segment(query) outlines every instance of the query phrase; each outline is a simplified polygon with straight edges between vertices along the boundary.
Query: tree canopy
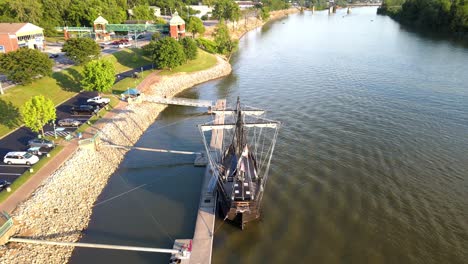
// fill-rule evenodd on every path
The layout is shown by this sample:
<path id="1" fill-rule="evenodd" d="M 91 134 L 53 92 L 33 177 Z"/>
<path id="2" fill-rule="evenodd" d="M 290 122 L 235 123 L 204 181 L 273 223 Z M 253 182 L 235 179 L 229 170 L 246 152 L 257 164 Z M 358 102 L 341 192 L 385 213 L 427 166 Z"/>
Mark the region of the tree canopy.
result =
<path id="1" fill-rule="evenodd" d="M 183 50 L 185 54 L 186 59 L 188 60 L 192 60 L 196 59 L 198 53 L 198 49 L 197 44 L 195 40 L 191 38 L 185 37 L 180 40 L 181 45 L 183 46 Z"/>
<path id="2" fill-rule="evenodd" d="M 42 76 L 47 76 L 52 73 L 53 61 L 47 57 L 48 55 L 39 51 L 34 49 L 24 48 L 19 49 L 5 54 L 0 54 L 0 71 L 6 75 L 8 79 L 17 83 L 23 84 L 27 84 L 32 82 L 34 78 Z"/>
<path id="3" fill-rule="evenodd" d="M 205 32 L 205 28 L 201 19 L 195 16 L 191 16 L 187 21 L 186 30 L 192 33 L 192 35 L 194 38 L 196 34 L 202 34 Z"/>
<path id="4" fill-rule="evenodd" d="M 227 27 L 223 20 L 221 20 L 218 24 L 214 34 L 214 40 L 217 45 L 217 49 L 219 54 L 227 55 L 230 59 L 230 55 L 237 50 L 238 45 L 238 41 L 236 40 L 232 40 L 229 34 L 228 28 Z"/>
<path id="5" fill-rule="evenodd" d="M 115 75 L 116 73 L 114 65 L 110 61 L 103 59 L 93 60 L 87 63 L 84 67 L 82 75 L 84 76 L 81 82 L 82 87 L 87 91 L 96 91 L 101 93 L 110 91 L 115 81 Z"/>
<path id="6" fill-rule="evenodd" d="M 149 8 L 149 5 L 136 5 L 132 10 L 133 14 L 132 18 L 136 19 L 137 20 L 150 20 L 154 19 L 154 15 L 153 11 Z"/>
<path id="7" fill-rule="evenodd" d="M 98 57 L 101 51 L 99 45 L 93 40 L 89 38 L 71 38 L 66 41 L 63 46 L 62 51 L 66 53 L 67 56 L 77 64 L 81 65 L 89 61 Z"/>
<path id="8" fill-rule="evenodd" d="M 156 41 L 152 41 L 144 48 L 147 53 L 151 56 L 152 60 L 158 68 L 172 70 L 172 68 L 176 67 L 183 64 L 186 60 L 185 54 L 182 45 L 178 41 L 173 38 L 169 37 L 165 37 Z"/>
<path id="9" fill-rule="evenodd" d="M 43 136 L 44 134 L 43 128 L 47 123 L 56 119 L 56 110 L 54 104 L 50 99 L 46 98 L 42 95 L 38 95 L 33 97 L 24 104 L 20 109 L 20 113 L 24 123 L 26 127 L 30 128 L 33 132 L 37 132 L 41 131 Z"/>
<path id="10" fill-rule="evenodd" d="M 238 4 L 231 0 L 217 0 L 214 5 L 214 7 L 212 13 L 213 17 L 214 17 L 220 20 L 222 19 L 232 21 L 238 21 L 240 17 L 240 9 L 238 5 Z"/>
<path id="11" fill-rule="evenodd" d="M 380 13 L 389 15 L 405 24 L 422 28 L 440 31 L 464 32 L 464 33 L 468 32 L 468 0 L 405 0 L 386 0 L 379 10 Z M 396 8 L 395 5 L 401 4 L 402 2 L 401 8 Z"/>

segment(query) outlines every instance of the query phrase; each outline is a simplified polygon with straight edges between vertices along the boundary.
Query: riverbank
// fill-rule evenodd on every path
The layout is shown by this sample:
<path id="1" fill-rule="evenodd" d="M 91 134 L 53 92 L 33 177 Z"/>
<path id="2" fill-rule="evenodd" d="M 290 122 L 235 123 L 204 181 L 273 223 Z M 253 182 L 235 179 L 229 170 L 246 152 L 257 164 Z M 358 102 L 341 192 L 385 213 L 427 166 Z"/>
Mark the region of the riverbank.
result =
<path id="1" fill-rule="evenodd" d="M 49 240 L 72 242 L 79 240 L 83 231 L 87 228 L 91 216 L 94 203 L 107 183 L 109 178 L 119 166 L 127 151 L 113 149 L 101 148 L 100 152 L 80 149 L 62 166 L 47 179 L 41 187 L 37 189 L 29 200 L 19 206 L 12 215 L 16 222 L 17 228 L 17 236 L 21 236 Z M 132 146 L 155 120 L 159 114 L 166 106 L 148 103 L 137 105 L 127 105 L 122 103 L 112 111 L 92 128 L 102 133 L 102 142 L 107 143 Z M 207 70 L 191 73 L 181 73 L 169 76 L 161 76 L 156 73 L 151 74 L 137 87 L 149 97 L 154 96 L 172 96 L 195 85 L 227 75 L 231 72 L 230 64 L 217 56 L 218 62 L 216 66 Z M 63 248 L 37 245 L 21 244 L 12 244 L 0 249 L 1 263 L 27 263 L 34 259 L 37 263 L 66 263 L 73 252 L 73 248 Z M 272 12 L 269 20 L 265 22 L 254 18 L 245 23 L 243 29 L 239 28 L 233 32 L 233 37 L 240 38 L 248 31 L 263 25 L 268 21 L 276 19 L 298 12 L 297 8 Z"/>
<path id="2" fill-rule="evenodd" d="M 233 25 L 232 23 L 228 23 L 228 27 L 230 34 L 233 39 L 240 39 L 243 35 L 252 30 L 258 27 L 260 27 L 271 21 L 282 18 L 291 14 L 301 12 L 296 8 L 291 8 L 285 10 L 271 11 L 269 19 L 265 21 L 253 16 L 247 18 L 243 18 Z M 204 37 L 210 38 L 216 28 L 216 25 L 207 27 L 205 32 Z"/>
<path id="3" fill-rule="evenodd" d="M 63 165 L 48 178 L 41 187 L 37 189 L 29 200 L 19 206 L 12 214 L 17 226 L 17 236 L 21 236 L 49 240 L 73 242 L 79 240 L 83 231 L 87 228 L 94 204 L 108 180 L 125 157 L 126 150 L 101 147 L 98 152 L 84 149 L 80 149 Z M 119 106 L 95 125 L 92 130 L 100 131 L 103 144 L 109 143 L 121 145 L 133 146 L 144 132 L 155 120 L 159 114 L 167 106 L 150 103 L 135 104 L 129 105 L 122 102 Z M 230 64 L 217 56 L 218 64 L 207 70 L 191 73 L 181 73 L 170 76 L 157 76 L 156 72 L 140 84 L 139 88 L 146 92 L 146 97 L 166 95 L 171 96 L 195 85 L 227 75 L 231 72 Z M 37 263 L 66 263 L 73 252 L 73 248 L 56 247 L 24 244 L 10 244 L 0 249 L 1 263 L 28 263 L 33 260 Z"/>

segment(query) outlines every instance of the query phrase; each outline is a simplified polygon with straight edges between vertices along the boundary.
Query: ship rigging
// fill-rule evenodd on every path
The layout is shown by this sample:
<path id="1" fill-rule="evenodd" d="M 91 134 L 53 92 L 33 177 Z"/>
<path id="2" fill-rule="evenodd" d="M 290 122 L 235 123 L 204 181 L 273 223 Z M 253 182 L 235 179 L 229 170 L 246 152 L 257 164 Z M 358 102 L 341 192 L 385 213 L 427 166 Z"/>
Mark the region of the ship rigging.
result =
<path id="1" fill-rule="evenodd" d="M 240 225 L 243 230 L 246 223 L 257 219 L 261 216 L 261 204 L 265 188 L 269 175 L 270 165 L 276 142 L 280 123 L 264 117 L 266 111 L 242 106 L 238 97 L 235 109 L 217 109 L 213 111 L 216 115 L 213 121 L 199 126 L 207 154 L 212 175 L 209 185 L 209 190 L 217 193 L 219 211 L 222 217 Z"/>

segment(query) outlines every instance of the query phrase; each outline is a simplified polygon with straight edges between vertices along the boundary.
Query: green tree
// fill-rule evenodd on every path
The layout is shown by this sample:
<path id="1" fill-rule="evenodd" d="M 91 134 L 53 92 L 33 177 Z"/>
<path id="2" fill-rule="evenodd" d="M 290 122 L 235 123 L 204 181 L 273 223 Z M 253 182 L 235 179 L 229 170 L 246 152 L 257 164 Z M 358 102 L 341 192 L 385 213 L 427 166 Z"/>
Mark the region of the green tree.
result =
<path id="1" fill-rule="evenodd" d="M 24 48 L 19 49 L 5 54 L 0 55 L 0 72 L 2 72 L 6 75 L 8 79 L 17 83 L 23 84 L 28 84 L 32 82 L 34 78 L 42 76 L 49 76 L 52 72 L 53 61 L 48 58 L 48 55 L 39 51 L 34 49 Z"/>
<path id="2" fill-rule="evenodd" d="M 156 41 L 152 41 L 145 47 L 145 51 L 150 54 L 152 60 L 157 66 L 159 68 L 172 70 L 172 68 L 176 67 L 183 64 L 186 60 L 182 45 L 176 40 L 170 37 L 166 37 Z"/>
<path id="3" fill-rule="evenodd" d="M 192 35 L 194 38 L 196 34 L 202 34 L 205 32 L 205 28 L 201 19 L 195 16 L 191 16 L 188 21 L 186 26 L 186 30 L 192 33 Z"/>
<path id="4" fill-rule="evenodd" d="M 268 7 L 261 7 L 259 15 L 259 18 L 264 21 L 268 20 L 270 16 L 269 9 Z"/>
<path id="5" fill-rule="evenodd" d="M 11 11 L 13 11 L 18 20 L 22 22 L 29 22 L 37 24 L 41 21 L 42 15 L 42 10 L 41 8 L 42 6 L 40 2 L 36 0 L 23 0 L 19 1 L 14 0 L 10 1 L 9 0 L 9 4 Z"/>
<path id="6" fill-rule="evenodd" d="M 56 110 L 54 104 L 50 99 L 46 98 L 42 95 L 38 95 L 33 97 L 24 104 L 20 109 L 20 113 L 24 123 L 26 127 L 30 128 L 32 131 L 37 132 L 41 131 L 43 136 L 44 134 L 43 128 L 45 124 L 56 119 Z"/>
<path id="7" fill-rule="evenodd" d="M 110 91 L 115 81 L 115 75 L 116 73 L 114 65 L 110 61 L 103 59 L 93 60 L 87 63 L 84 67 L 82 75 L 84 76 L 81 82 L 82 87 L 87 91 L 96 91 L 100 93 L 106 92 Z"/>
<path id="8" fill-rule="evenodd" d="M 150 20 L 154 19 L 154 15 L 152 10 L 150 9 L 148 5 L 138 5 L 133 8 L 132 7 L 133 14 L 133 18 L 137 20 Z"/>
<path id="9" fill-rule="evenodd" d="M 233 21 L 238 21 L 240 17 L 240 9 L 238 5 L 238 4 L 231 0 L 218 0 L 216 2 L 212 13 L 214 17 L 220 20 L 222 19 L 227 20 Z"/>
<path id="10" fill-rule="evenodd" d="M 193 60 L 197 58 L 198 52 L 197 44 L 195 40 L 191 38 L 185 37 L 180 40 L 181 45 L 182 43 L 184 53 L 187 60 Z"/>
<path id="11" fill-rule="evenodd" d="M 237 50 L 238 45 L 238 41 L 234 40 L 232 40 L 229 34 L 229 32 L 227 27 L 223 20 L 221 20 L 217 26 L 215 30 L 214 36 L 214 40 L 217 45 L 217 47 L 218 53 L 222 54 L 228 57 L 228 61 L 230 58 L 231 54 Z"/>
<path id="12" fill-rule="evenodd" d="M 161 38 L 161 33 L 159 32 L 154 32 L 151 36 L 151 40 L 159 40 L 157 39 Z"/>
<path id="13" fill-rule="evenodd" d="M 98 57 L 101 51 L 101 49 L 97 43 L 93 40 L 89 38 L 72 38 L 67 40 L 63 46 L 62 51 L 66 53 L 67 56 L 77 64 L 81 65 L 89 61 Z"/>

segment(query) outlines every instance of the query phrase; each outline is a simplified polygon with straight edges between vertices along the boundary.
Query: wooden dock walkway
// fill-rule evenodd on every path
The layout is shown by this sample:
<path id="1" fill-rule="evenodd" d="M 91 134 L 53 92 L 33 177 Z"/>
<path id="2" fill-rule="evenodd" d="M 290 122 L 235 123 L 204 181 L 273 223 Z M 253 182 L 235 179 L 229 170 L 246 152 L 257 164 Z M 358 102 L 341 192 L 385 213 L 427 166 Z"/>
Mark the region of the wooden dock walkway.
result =
<path id="1" fill-rule="evenodd" d="M 210 180 L 212 176 L 210 166 L 207 166 L 203 181 L 200 202 L 193 240 L 193 245 L 190 260 L 191 264 L 211 264 L 213 239 L 215 222 L 217 198 L 215 193 L 212 192 L 209 187 Z M 222 146 L 223 130 L 214 130 L 210 144 L 212 148 L 217 148 L 221 149 Z M 214 124 L 224 124 L 224 114 L 216 114 Z M 216 109 L 225 109 L 226 104 L 226 100 L 218 100 L 216 104 Z"/>
<path id="2" fill-rule="evenodd" d="M 207 100 L 190 99 L 186 98 L 178 98 L 174 97 L 172 98 L 156 97 L 153 97 L 149 98 L 145 98 L 145 101 L 162 104 L 173 105 L 189 106 L 198 107 L 204 107 L 211 108 L 213 105 L 213 101 Z"/>

